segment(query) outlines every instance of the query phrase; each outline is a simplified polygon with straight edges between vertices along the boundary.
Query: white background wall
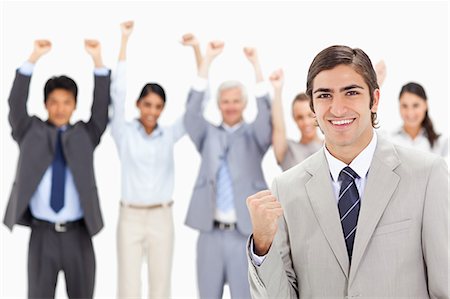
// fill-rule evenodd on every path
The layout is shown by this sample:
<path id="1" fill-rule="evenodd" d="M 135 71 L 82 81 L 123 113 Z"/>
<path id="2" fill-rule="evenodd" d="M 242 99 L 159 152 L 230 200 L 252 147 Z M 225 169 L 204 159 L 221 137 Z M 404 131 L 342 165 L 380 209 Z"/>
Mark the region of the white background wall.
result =
<path id="1" fill-rule="evenodd" d="M 19 149 L 10 136 L 7 101 L 15 70 L 31 54 L 34 38 L 49 38 L 53 43 L 53 50 L 38 62 L 32 81 L 28 106 L 30 113 L 46 119 L 46 112 L 43 105 L 43 84 L 53 74 L 66 74 L 75 79 L 79 87 L 78 108 L 71 120 L 88 119 L 92 96 L 92 62 L 83 49 L 83 38 L 98 38 L 102 44 L 104 63 L 114 69 L 120 38 L 119 22 L 130 19 L 135 20 L 135 30 L 129 42 L 127 115 L 129 119 L 138 115 L 133 103 L 145 82 L 158 81 L 166 89 L 168 101 L 160 122 L 168 125 L 183 113 L 186 96 L 196 72 L 192 49 L 182 47 L 179 42 L 183 33 L 194 32 L 202 43 L 202 50 L 209 39 L 223 39 L 226 44 L 225 51 L 214 63 L 210 72 L 212 97 L 220 81 L 237 78 L 249 87 L 250 101 L 245 115 L 249 121 L 255 117 L 255 106 L 252 96 L 254 79 L 252 69 L 242 53 L 242 46 L 257 46 L 265 77 L 280 66 L 285 72 L 284 106 L 289 137 L 299 139 L 298 132 L 290 116 L 290 103 L 295 94 L 305 89 L 307 70 L 314 56 L 322 49 L 335 43 L 363 48 L 375 64 L 380 58 L 386 61 L 388 72 L 382 92 L 379 120 L 383 130 L 390 131 L 402 124 L 398 112 L 398 93 L 402 84 L 414 80 L 424 85 L 429 97 L 430 114 L 438 132 L 448 134 L 449 76 L 448 72 L 449 10 L 446 2 L 268 2 L 48 2 L 2 2 L 1 25 L 0 131 L 1 142 L 0 215 L 3 217 L 14 176 Z M 115 298 L 116 284 L 116 258 L 115 235 L 120 194 L 120 165 L 108 128 L 95 154 L 95 168 L 105 227 L 94 239 L 97 267 L 95 297 L 100 298 Z M 200 160 L 188 137 L 184 137 L 175 148 L 176 176 L 174 195 L 174 211 L 176 234 L 172 293 L 175 298 L 197 298 L 195 272 L 195 250 L 197 233 L 183 225 L 188 203 Z M 3 225 L 0 229 L 1 246 L 0 275 L 0 294 L 2 298 L 25 298 L 27 287 L 27 252 L 29 229 L 17 225 L 12 234 Z M 280 173 L 270 148 L 262 163 L 269 186 L 274 176 Z M 206 111 L 208 119 L 218 124 L 219 115 L 214 101 L 210 101 Z M 57 290 L 57 297 L 66 297 L 61 275 Z"/>

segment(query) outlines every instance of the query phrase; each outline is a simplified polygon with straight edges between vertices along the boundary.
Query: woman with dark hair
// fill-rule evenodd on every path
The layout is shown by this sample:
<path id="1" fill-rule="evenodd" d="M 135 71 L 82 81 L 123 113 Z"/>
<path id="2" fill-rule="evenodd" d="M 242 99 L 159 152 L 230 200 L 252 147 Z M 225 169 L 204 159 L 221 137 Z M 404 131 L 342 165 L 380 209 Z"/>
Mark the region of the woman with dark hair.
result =
<path id="1" fill-rule="evenodd" d="M 118 64 L 113 76 L 111 87 L 112 108 L 111 127 L 111 132 L 117 147 L 121 165 L 121 182 L 122 186 L 117 234 L 118 276 L 118 298 L 141 298 L 141 269 L 145 258 L 148 269 L 148 298 L 169 298 L 171 287 L 171 275 L 174 241 L 174 230 L 172 210 L 174 182 L 174 160 L 173 153 L 175 144 L 185 133 L 182 116 L 173 125 L 165 127 L 159 125 L 158 120 L 165 106 L 166 96 L 163 88 L 158 83 L 147 83 L 143 88 L 136 102 L 140 114 L 138 118 L 129 122 L 125 120 L 126 76 L 126 51 L 128 40 L 134 26 L 133 21 L 121 23 L 122 39 Z M 199 53 L 198 47 L 193 36 L 183 37 L 184 43 L 188 43 Z"/>
<path id="2" fill-rule="evenodd" d="M 270 78 L 271 83 L 274 89 L 274 98 L 272 108 L 272 124 L 273 128 L 272 139 L 272 144 L 276 160 L 282 169 L 284 171 L 298 164 L 321 148 L 323 146 L 323 142 L 318 134 L 314 114 L 311 110 L 309 96 L 304 93 L 297 94 L 292 103 L 292 116 L 300 132 L 301 136 L 299 141 L 287 139 L 285 126 L 283 116 L 282 100 L 281 91 L 283 85 L 284 77 L 282 70 L 278 70 L 273 73 Z"/>
<path id="3" fill-rule="evenodd" d="M 402 87 L 399 96 L 400 112 L 403 122 L 403 126 L 392 135 L 393 141 L 399 144 L 416 148 L 435 153 L 445 158 L 448 156 L 448 139 L 437 133 L 434 129 L 433 124 L 428 114 L 429 108 L 428 110 L 427 96 L 423 87 L 419 83 L 410 82 Z"/>

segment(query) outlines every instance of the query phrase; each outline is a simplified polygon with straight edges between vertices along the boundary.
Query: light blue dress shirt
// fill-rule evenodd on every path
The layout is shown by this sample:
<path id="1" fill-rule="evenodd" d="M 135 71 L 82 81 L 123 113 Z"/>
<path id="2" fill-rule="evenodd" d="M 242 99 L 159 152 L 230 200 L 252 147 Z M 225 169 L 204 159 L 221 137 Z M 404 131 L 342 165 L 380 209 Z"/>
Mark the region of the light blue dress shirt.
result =
<path id="1" fill-rule="evenodd" d="M 173 152 L 175 143 L 185 134 L 185 130 L 182 116 L 173 125 L 165 127 L 157 126 L 151 134 L 147 134 L 142 124 L 136 119 L 130 122 L 125 120 L 126 76 L 126 65 L 123 61 L 118 63 L 116 70 L 112 75 L 111 94 L 113 113 L 110 123 L 111 133 L 116 144 L 121 162 L 121 178 L 122 186 L 121 199 L 123 203 L 141 205 L 151 205 L 171 202 L 174 186 L 174 161 Z"/>

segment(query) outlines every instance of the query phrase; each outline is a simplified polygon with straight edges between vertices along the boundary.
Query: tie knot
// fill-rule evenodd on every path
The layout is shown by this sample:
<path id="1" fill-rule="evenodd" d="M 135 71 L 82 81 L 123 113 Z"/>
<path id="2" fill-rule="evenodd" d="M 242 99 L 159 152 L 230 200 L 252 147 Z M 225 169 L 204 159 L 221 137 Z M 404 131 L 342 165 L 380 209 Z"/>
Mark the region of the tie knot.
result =
<path id="1" fill-rule="evenodd" d="M 340 173 L 339 176 L 339 181 L 347 181 L 351 180 L 352 181 L 360 177 L 359 176 L 356 172 L 354 172 L 350 167 L 346 166 L 348 167 L 343 168 Z"/>

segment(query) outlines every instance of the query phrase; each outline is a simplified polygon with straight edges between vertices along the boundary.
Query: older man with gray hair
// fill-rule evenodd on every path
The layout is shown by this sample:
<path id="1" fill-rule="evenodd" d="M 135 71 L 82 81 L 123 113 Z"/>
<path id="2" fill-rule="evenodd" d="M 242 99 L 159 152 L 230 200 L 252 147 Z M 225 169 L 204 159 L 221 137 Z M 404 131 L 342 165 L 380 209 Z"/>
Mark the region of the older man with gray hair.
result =
<path id="1" fill-rule="evenodd" d="M 252 229 L 248 212 L 244 200 L 251 194 L 265 188 L 266 184 L 262 171 L 261 162 L 271 143 L 271 115 L 268 91 L 263 82 L 263 78 L 255 48 L 244 48 L 245 55 L 254 67 L 257 82 L 256 93 L 258 113 L 254 122 L 249 124 L 243 121 L 243 112 L 247 103 L 247 96 L 245 88 L 239 81 L 228 81 L 221 84 L 218 90 L 218 105 L 223 120 L 221 125 L 217 126 L 211 124 L 204 118 L 202 109 L 210 64 L 224 49 L 224 42 L 215 41 L 208 44 L 205 56 L 200 65 L 198 78 L 189 94 L 185 119 L 185 127 L 202 158 L 199 174 L 193 192 L 186 220 L 187 225 L 200 231 L 197 247 L 197 276 L 200 298 L 222 298 L 223 286 L 229 283 L 231 298 L 250 298 L 247 276 L 246 253 L 246 240 Z"/>

